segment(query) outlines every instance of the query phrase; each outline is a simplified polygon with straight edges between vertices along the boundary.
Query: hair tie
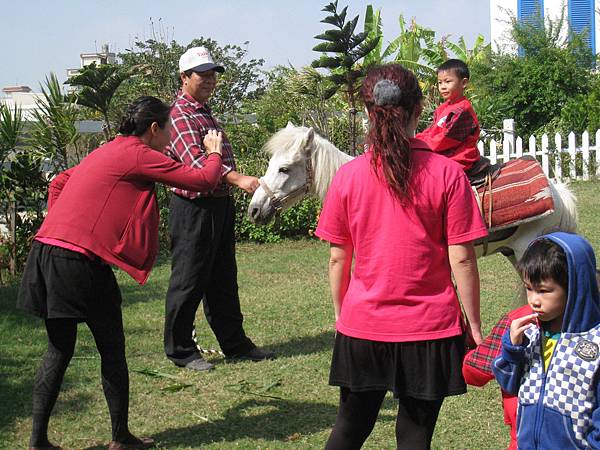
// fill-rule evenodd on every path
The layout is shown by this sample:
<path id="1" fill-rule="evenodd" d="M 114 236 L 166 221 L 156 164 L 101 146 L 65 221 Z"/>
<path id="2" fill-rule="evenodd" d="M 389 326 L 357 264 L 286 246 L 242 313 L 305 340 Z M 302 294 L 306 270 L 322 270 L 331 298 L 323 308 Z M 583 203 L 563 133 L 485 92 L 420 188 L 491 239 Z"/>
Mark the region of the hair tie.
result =
<path id="1" fill-rule="evenodd" d="M 389 105 L 398 106 L 400 103 L 402 95 L 402 91 L 398 85 L 391 81 L 387 79 L 382 79 L 375 84 L 373 91 L 373 95 L 376 105 L 381 106 L 385 106 Z"/>

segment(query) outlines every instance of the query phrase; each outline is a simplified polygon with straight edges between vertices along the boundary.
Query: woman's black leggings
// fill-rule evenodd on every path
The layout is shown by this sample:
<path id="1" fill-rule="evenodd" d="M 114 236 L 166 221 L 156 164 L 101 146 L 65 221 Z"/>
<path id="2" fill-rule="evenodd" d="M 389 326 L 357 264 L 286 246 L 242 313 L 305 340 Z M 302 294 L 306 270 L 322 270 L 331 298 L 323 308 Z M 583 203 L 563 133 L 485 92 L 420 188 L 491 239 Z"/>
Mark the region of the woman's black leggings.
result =
<path id="1" fill-rule="evenodd" d="M 87 318 L 86 322 L 92 333 L 101 358 L 101 368 L 102 384 L 111 417 L 112 431 L 112 439 L 116 441 L 123 440 L 128 434 L 128 418 L 129 388 L 128 370 L 125 355 L 125 341 L 121 314 L 94 314 L 92 318 Z M 47 319 L 45 323 L 48 336 L 48 347 L 37 372 L 33 390 L 33 420 L 30 446 L 48 446 L 47 428 L 51 413 L 59 393 L 65 371 L 73 355 L 77 332 L 77 319 Z"/>
<path id="2" fill-rule="evenodd" d="M 360 449 L 374 427 L 381 405 L 387 391 L 376 391 L 352 392 L 347 388 L 341 387 L 339 409 L 333 429 L 326 445 L 326 450 L 347 450 Z M 412 450 L 429 449 L 438 415 L 444 399 L 428 401 L 407 397 L 399 398 L 399 405 L 396 423 L 396 440 L 398 449 L 408 449 Z"/>

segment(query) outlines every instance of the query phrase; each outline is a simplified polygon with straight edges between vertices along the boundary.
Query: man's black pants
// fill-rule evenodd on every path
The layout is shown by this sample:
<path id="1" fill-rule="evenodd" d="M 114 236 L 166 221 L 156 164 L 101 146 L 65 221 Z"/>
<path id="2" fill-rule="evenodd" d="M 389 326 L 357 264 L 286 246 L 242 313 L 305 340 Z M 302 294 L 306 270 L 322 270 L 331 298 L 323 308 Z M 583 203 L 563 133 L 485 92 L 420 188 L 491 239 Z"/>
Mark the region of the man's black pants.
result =
<path id="1" fill-rule="evenodd" d="M 202 299 L 206 318 L 216 337 L 222 350 L 227 356 L 246 353 L 255 347 L 251 340 L 245 335 L 238 293 L 234 227 L 235 221 L 235 204 L 232 197 L 203 197 L 192 200 L 173 194 L 171 199 L 169 224 L 171 239 L 172 271 L 167 294 L 164 339 L 165 352 L 168 358 L 178 365 L 182 366 L 200 357 L 198 350 L 192 338 L 192 331 L 197 309 Z"/>

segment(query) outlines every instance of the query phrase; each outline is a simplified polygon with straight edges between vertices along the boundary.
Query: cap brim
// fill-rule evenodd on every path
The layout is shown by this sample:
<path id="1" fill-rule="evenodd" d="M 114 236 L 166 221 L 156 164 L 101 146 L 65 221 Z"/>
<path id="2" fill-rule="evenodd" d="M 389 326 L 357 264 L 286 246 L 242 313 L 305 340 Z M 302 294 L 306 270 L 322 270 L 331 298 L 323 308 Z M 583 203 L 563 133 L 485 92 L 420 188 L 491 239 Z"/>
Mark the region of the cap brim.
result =
<path id="1" fill-rule="evenodd" d="M 215 70 L 217 72 L 222 73 L 226 70 L 225 69 L 224 67 L 213 63 L 205 63 L 189 69 L 195 72 L 203 72 L 211 70 Z"/>

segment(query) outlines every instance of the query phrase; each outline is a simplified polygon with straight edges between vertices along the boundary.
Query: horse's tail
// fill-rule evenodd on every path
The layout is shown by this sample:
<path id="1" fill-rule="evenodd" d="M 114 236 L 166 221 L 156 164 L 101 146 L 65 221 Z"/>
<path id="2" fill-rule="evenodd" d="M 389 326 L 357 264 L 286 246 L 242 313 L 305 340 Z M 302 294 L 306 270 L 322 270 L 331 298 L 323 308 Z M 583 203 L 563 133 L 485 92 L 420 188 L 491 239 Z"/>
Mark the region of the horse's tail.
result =
<path id="1" fill-rule="evenodd" d="M 572 233 L 576 232 L 577 226 L 577 212 L 576 203 L 577 199 L 574 193 L 569 188 L 567 184 L 561 182 L 551 183 L 554 191 L 553 194 L 555 205 L 555 209 L 559 215 L 559 222 L 558 226 L 559 230 Z"/>

